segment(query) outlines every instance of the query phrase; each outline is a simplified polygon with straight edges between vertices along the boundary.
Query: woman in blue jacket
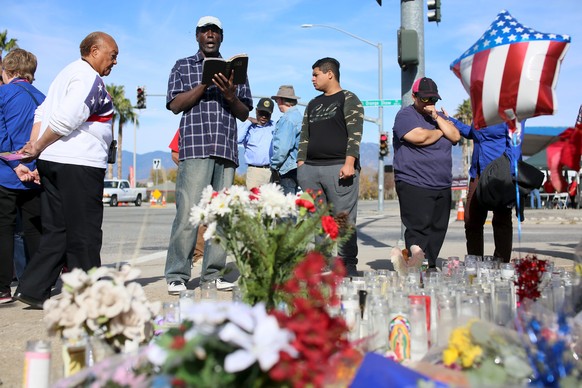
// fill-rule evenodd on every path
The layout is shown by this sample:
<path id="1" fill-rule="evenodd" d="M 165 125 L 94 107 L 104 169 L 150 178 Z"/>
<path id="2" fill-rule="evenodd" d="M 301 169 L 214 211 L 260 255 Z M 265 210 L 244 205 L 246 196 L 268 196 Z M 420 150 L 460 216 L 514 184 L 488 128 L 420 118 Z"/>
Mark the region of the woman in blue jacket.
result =
<path id="1" fill-rule="evenodd" d="M 17 210 L 21 211 L 25 245 L 29 256 L 37 250 L 41 234 L 40 213 L 40 189 L 35 162 L 23 163 L 17 160 L 8 160 L 0 159 L 0 304 L 12 301 L 10 285 L 14 274 L 13 256 L 14 252 L 14 238 Z M 29 139 L 37 106 L 44 101 L 45 96 L 32 85 L 37 65 L 36 57 L 31 53 L 21 49 L 12 49 L 2 61 L 2 79 L 5 84 L 0 87 L 0 152 L 10 152 L 22 149 Z"/>

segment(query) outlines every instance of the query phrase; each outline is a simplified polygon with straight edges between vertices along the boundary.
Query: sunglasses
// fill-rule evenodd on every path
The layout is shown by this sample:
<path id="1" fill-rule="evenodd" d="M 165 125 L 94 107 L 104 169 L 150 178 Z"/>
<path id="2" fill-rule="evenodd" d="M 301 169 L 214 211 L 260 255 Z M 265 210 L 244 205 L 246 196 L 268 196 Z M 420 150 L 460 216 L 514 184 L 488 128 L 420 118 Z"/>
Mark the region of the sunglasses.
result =
<path id="1" fill-rule="evenodd" d="M 438 102 L 438 98 L 434 97 L 428 97 L 430 98 L 423 97 L 421 97 L 419 98 L 422 103 L 429 103 L 436 104 Z"/>

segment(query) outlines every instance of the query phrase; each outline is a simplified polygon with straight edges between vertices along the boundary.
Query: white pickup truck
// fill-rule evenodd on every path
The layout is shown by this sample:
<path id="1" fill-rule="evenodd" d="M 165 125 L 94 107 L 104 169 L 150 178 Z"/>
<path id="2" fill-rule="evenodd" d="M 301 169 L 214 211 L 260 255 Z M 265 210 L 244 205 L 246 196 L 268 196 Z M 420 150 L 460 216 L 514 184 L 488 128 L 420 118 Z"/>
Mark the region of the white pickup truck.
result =
<path id="1" fill-rule="evenodd" d="M 120 202 L 125 203 L 133 202 L 137 206 L 141 206 L 143 200 L 146 196 L 146 188 L 131 188 L 129 181 L 117 179 L 105 179 L 104 184 L 103 198 L 102 200 L 104 204 L 108 204 L 113 207 L 117 207 Z"/>

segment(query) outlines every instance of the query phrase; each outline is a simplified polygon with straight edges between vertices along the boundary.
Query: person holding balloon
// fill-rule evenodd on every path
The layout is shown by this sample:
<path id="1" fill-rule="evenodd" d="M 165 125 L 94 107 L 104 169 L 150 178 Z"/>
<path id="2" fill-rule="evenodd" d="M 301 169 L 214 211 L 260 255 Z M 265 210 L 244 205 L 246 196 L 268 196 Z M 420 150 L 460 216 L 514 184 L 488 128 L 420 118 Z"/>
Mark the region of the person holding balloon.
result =
<path id="1" fill-rule="evenodd" d="M 513 146 L 508 131 L 508 125 L 503 123 L 477 129 L 472 125 L 467 125 L 444 112 L 449 120 L 454 124 L 464 138 L 473 139 L 473 150 L 471 164 L 469 171 L 470 177 L 464 217 L 467 254 L 480 256 L 484 256 L 484 226 L 488 213 L 488 208 L 481 204 L 476 193 L 481 173 L 490 163 L 505 153 L 510 158 L 510 166 L 514 165 L 514 158 L 521 159 L 521 145 Z M 499 258 L 504 262 L 510 262 L 513 235 L 512 212 L 512 207 L 492 209 L 493 214 L 492 223 L 495 250 L 492 255 Z"/>

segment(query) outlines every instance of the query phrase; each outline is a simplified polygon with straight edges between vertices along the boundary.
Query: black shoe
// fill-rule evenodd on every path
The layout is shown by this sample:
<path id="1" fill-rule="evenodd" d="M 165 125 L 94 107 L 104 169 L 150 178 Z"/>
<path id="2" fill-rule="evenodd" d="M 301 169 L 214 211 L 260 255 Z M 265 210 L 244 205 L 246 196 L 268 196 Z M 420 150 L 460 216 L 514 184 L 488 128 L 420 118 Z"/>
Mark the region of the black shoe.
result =
<path id="1" fill-rule="evenodd" d="M 43 310 L 43 305 L 45 300 L 40 300 L 30 297 L 26 296 L 19 292 L 16 292 L 13 298 L 15 300 L 17 300 L 28 305 L 33 309 Z"/>

